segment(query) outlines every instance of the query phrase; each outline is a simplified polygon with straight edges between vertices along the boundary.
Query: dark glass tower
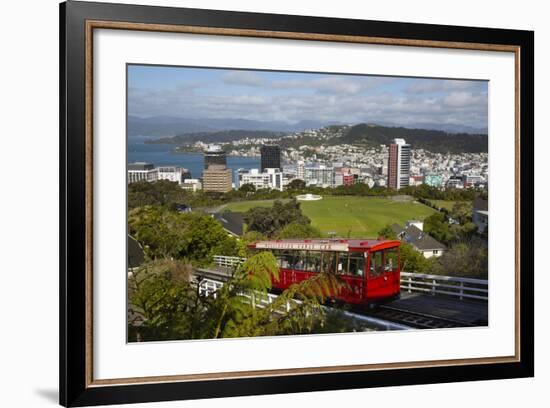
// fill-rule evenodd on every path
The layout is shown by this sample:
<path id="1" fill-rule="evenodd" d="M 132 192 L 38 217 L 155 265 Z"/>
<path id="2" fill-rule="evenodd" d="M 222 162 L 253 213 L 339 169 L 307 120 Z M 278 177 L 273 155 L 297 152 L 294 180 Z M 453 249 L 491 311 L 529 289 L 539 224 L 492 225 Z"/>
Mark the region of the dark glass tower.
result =
<path id="1" fill-rule="evenodd" d="M 218 147 L 214 147 L 205 152 L 204 157 L 204 169 L 208 169 L 210 165 L 226 166 L 227 162 L 226 161 L 226 153 Z"/>
<path id="2" fill-rule="evenodd" d="M 261 156 L 261 170 L 263 173 L 266 168 L 276 168 L 282 170 L 281 163 L 281 150 L 279 146 L 275 145 L 265 145 L 260 148 Z"/>

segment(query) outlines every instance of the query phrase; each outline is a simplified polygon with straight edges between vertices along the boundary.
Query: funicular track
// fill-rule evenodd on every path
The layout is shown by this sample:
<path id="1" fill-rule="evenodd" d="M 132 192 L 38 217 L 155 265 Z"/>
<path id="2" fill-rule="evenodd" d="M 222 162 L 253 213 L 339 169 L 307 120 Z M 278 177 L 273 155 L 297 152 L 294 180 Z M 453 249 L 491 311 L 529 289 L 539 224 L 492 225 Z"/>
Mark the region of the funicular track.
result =
<path id="1" fill-rule="evenodd" d="M 425 329 L 455 328 L 462 327 L 472 327 L 476 325 L 465 322 L 441 317 L 432 315 L 404 310 L 386 305 L 379 305 L 379 306 L 366 312 L 364 311 L 359 313 L 385 320 L 405 325 L 416 328 Z"/>

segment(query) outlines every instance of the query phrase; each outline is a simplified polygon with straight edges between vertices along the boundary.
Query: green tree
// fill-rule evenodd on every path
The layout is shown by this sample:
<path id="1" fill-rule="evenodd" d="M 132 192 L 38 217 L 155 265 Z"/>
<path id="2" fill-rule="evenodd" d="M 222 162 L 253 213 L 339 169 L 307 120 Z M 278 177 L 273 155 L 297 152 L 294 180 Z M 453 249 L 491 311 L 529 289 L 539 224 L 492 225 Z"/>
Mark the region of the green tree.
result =
<path id="1" fill-rule="evenodd" d="M 400 264 L 401 270 L 406 272 L 423 273 L 429 273 L 430 261 L 424 257 L 422 253 L 418 252 L 413 246 L 407 243 L 402 241 L 400 247 Z"/>
<path id="2" fill-rule="evenodd" d="M 465 277 L 484 279 L 488 279 L 488 252 L 485 243 L 480 239 L 472 239 L 474 240 L 459 242 L 454 244 L 440 257 L 434 260 L 431 271 L 432 273 L 452 276 Z"/>
<path id="3" fill-rule="evenodd" d="M 247 183 L 245 184 L 244 184 L 239 187 L 239 191 L 246 193 L 253 193 L 256 191 L 256 187 L 253 184 Z"/>
<path id="4" fill-rule="evenodd" d="M 470 203 L 462 201 L 459 201 L 454 203 L 452 208 L 450 212 L 450 216 L 461 224 L 466 224 L 467 222 L 471 222 L 471 217 L 472 207 Z"/>
<path id="5" fill-rule="evenodd" d="M 443 213 L 437 212 L 428 217 L 424 221 L 424 231 L 430 235 L 437 240 L 446 244 L 458 238 L 458 229 L 452 229 L 445 216 Z"/>
<path id="6" fill-rule="evenodd" d="M 288 185 L 288 189 L 297 190 L 302 190 L 306 188 L 306 184 L 304 180 L 296 178 L 297 179 L 293 179 Z"/>
<path id="7" fill-rule="evenodd" d="M 273 235 L 276 230 L 277 232 L 278 224 L 277 214 L 275 214 L 271 208 L 265 207 L 255 207 L 250 209 L 244 213 L 243 218 L 247 226 L 247 231 L 254 231 L 264 235 L 269 236 Z"/>
<path id="8" fill-rule="evenodd" d="M 277 234 L 277 238 L 282 239 L 292 239 L 317 238 L 321 238 L 323 235 L 321 231 L 317 228 L 308 224 L 304 224 L 296 222 L 293 222 L 283 227 Z"/>
<path id="9" fill-rule="evenodd" d="M 378 232 L 378 236 L 382 238 L 389 239 L 397 239 L 397 235 L 396 234 L 391 227 L 392 226 L 388 224 Z"/>
<path id="10" fill-rule="evenodd" d="M 139 317 L 143 322 L 138 326 L 129 320 L 129 340 L 174 340 L 180 338 L 181 333 L 187 333 L 189 337 L 193 331 L 193 319 L 190 317 L 197 314 L 197 304 L 193 304 L 192 300 L 195 294 L 195 290 L 190 283 L 191 270 L 189 266 L 177 261 L 165 260 L 151 261 L 128 275 L 128 291 L 129 309 L 133 312 L 132 317 Z"/>
<path id="11" fill-rule="evenodd" d="M 174 210 L 178 204 L 184 204 L 188 203 L 193 193 L 181 189 L 178 183 L 165 180 L 160 180 L 155 182 L 142 181 L 128 184 L 128 206 L 130 209 L 142 206 L 151 205 L 165 206 Z"/>
<path id="12" fill-rule="evenodd" d="M 175 261 L 158 260 L 147 264 L 131 275 L 129 281 L 129 301 L 131 309 L 142 317 L 143 323 L 137 327 L 129 322 L 130 341 L 140 340 L 160 340 L 232 337 L 245 337 L 267 335 L 308 333 L 323 325 L 325 316 L 322 304 L 327 297 L 334 296 L 342 285 L 337 276 L 322 273 L 309 280 L 293 285 L 276 298 L 273 302 L 263 302 L 265 308 L 254 307 L 267 297 L 272 285 L 273 279 L 278 279 L 278 266 L 275 258 L 271 252 L 261 252 L 248 258 L 246 262 L 237 267 L 228 281 L 216 292 L 216 296 L 206 296 L 199 288 L 200 283 L 191 280 L 184 265 Z"/>
<path id="13" fill-rule="evenodd" d="M 260 232 L 256 231 L 247 231 L 242 237 L 242 241 L 246 242 L 247 244 L 249 243 L 253 243 L 259 241 L 266 240 L 267 238 L 265 235 Z"/>
<path id="14" fill-rule="evenodd" d="M 448 246 L 458 242 L 470 240 L 476 233 L 477 229 L 476 225 L 470 221 L 466 221 L 463 225 L 457 224 L 451 224 L 447 221 L 447 217 L 443 213 L 439 212 L 431 215 L 424 220 L 424 231 L 426 232 L 437 240 Z"/>
<path id="15" fill-rule="evenodd" d="M 213 255 L 223 255 L 234 256 L 239 254 L 239 247 L 235 238 L 229 236 L 218 222 L 211 217 L 196 213 L 180 213 L 160 207 L 145 206 L 130 210 L 128 217 L 129 232 L 142 244 L 147 255 L 152 259 L 185 259 L 196 265 L 205 265 L 211 263 Z"/>
<path id="16" fill-rule="evenodd" d="M 249 231 L 257 231 L 269 237 L 273 237 L 282 229 L 287 225 L 291 223 L 303 224 L 305 225 L 310 224 L 310 220 L 302 213 L 299 202 L 295 199 L 291 199 L 286 203 L 276 199 L 272 207 L 255 207 L 250 209 L 245 213 L 243 218 L 247 225 Z"/>

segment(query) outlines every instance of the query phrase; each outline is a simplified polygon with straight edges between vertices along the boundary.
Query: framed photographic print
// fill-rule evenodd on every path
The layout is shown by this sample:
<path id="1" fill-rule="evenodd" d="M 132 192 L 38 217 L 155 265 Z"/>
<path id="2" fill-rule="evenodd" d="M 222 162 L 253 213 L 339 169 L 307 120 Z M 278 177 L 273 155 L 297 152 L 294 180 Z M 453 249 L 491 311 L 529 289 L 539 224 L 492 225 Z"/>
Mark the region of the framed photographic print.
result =
<path id="1" fill-rule="evenodd" d="M 533 321 L 533 153 L 534 33 L 524 31 L 67 1 L 61 5 L 60 140 L 61 157 L 60 402 L 66 406 L 77 406 L 373 387 L 398 385 L 534 376 Z"/>

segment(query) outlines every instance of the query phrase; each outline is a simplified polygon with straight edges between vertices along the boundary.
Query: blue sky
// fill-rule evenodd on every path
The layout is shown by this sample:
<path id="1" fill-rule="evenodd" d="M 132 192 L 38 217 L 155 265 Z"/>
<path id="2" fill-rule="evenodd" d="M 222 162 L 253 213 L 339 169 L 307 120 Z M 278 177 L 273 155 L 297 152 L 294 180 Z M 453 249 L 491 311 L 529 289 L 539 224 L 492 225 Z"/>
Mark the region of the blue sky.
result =
<path id="1" fill-rule="evenodd" d="M 404 125 L 416 123 L 431 123 L 463 125 L 481 128 L 487 127 L 488 93 L 488 83 L 483 81 L 453 80 L 375 76 L 219 69 L 130 65 L 128 69 L 128 113 L 139 117 L 162 116 L 173 116 L 185 118 L 235 118 L 268 121 L 283 121 L 292 123 L 302 120 L 312 120 L 349 123 L 364 122 Z"/>

